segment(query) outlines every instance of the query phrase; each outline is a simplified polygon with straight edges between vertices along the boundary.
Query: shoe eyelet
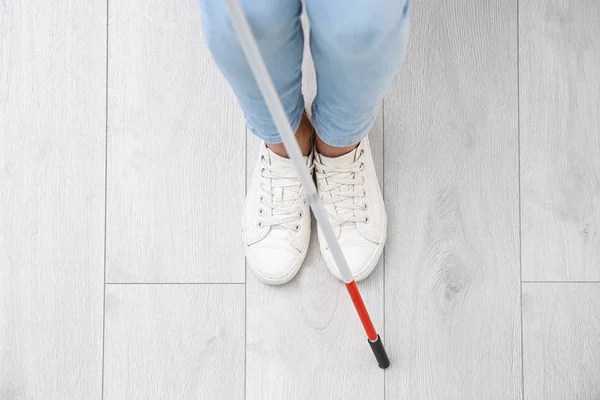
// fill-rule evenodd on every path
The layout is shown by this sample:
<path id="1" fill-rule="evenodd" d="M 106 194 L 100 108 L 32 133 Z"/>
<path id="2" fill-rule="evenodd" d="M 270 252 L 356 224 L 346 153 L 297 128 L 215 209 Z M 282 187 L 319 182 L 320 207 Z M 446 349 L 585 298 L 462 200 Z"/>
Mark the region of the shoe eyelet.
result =
<path id="1" fill-rule="evenodd" d="M 359 166 L 360 171 L 364 171 L 364 163 L 361 162 Z"/>
<path id="2" fill-rule="evenodd" d="M 363 189 L 363 190 L 362 194 L 364 198 L 366 195 L 366 190 Z"/>
<path id="3" fill-rule="evenodd" d="M 260 172 L 260 176 L 264 178 L 264 174 L 263 173 L 265 170 L 265 168 L 262 168 Z"/>
<path id="4" fill-rule="evenodd" d="M 361 149 L 360 151 L 360 155 L 363 155 L 364 153 L 364 149 Z"/>
<path id="5" fill-rule="evenodd" d="M 260 229 L 264 228 L 263 227 L 263 225 L 262 221 L 258 221 L 257 223 L 257 227 Z"/>
<path id="6" fill-rule="evenodd" d="M 304 212 L 299 212 L 298 216 L 300 217 L 298 218 L 302 218 L 304 214 L 302 213 Z"/>
<path id="7" fill-rule="evenodd" d="M 260 208 L 259 208 L 258 212 L 261 217 L 264 213 L 264 209 Z"/>
<path id="8" fill-rule="evenodd" d="M 262 204 L 264 200 L 264 196 L 262 195 L 260 195 L 259 200 L 261 204 Z"/>
<path id="9" fill-rule="evenodd" d="M 365 221 L 363 221 L 367 224 L 368 224 L 370 220 L 368 216 L 365 216 Z"/>
<path id="10" fill-rule="evenodd" d="M 366 202 L 363 206 L 363 210 L 367 210 L 368 206 Z"/>
<path id="11" fill-rule="evenodd" d="M 307 200 L 305 199 L 303 199 L 302 204 L 305 205 L 307 204 Z"/>
<path id="12" fill-rule="evenodd" d="M 297 232 L 295 233 L 299 232 L 300 228 L 300 225 L 296 225 L 294 229 L 294 232 Z"/>

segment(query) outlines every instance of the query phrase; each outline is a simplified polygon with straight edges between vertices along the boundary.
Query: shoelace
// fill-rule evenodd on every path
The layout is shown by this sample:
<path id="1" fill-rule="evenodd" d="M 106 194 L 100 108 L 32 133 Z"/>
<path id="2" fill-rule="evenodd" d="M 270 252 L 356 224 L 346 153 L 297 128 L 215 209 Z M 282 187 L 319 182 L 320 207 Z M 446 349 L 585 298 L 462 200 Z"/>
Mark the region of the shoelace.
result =
<path id="1" fill-rule="evenodd" d="M 300 227 L 297 221 L 303 217 L 303 207 L 306 203 L 306 198 L 303 198 L 302 186 L 292 165 L 286 166 L 282 166 L 278 165 L 276 170 L 273 170 L 271 165 L 262 157 L 261 182 L 261 189 L 263 193 L 260 198 L 261 206 L 259 213 L 262 218 L 259 222 L 259 227 L 268 226 L 276 227 L 280 226 L 290 230 L 299 231 Z M 311 172 L 314 167 L 310 166 Z"/>
<path id="2" fill-rule="evenodd" d="M 366 198 L 366 191 L 361 187 L 365 184 L 364 177 L 361 172 L 364 170 L 363 153 L 361 150 L 358 159 L 348 165 L 340 166 L 322 165 L 315 157 L 314 164 L 319 172 L 317 176 L 321 183 L 319 187 L 323 204 L 333 204 L 336 213 L 327 212 L 333 227 L 339 226 L 346 222 L 368 222 L 368 217 L 364 216 L 358 217 L 355 210 L 366 210 L 367 206 L 366 202 L 361 204 L 355 203 L 355 198 Z M 323 196 L 328 192 L 330 197 Z"/>

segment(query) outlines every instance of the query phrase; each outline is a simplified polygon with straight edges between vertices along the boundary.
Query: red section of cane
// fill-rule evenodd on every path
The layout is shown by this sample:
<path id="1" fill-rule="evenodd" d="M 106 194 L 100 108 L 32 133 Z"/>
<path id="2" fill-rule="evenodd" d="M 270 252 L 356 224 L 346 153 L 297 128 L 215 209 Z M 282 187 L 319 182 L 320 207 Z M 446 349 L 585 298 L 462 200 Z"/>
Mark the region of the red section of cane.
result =
<path id="1" fill-rule="evenodd" d="M 352 300 L 368 338 L 369 344 L 376 358 L 380 368 L 384 369 L 389 367 L 390 361 L 387 354 L 380 336 L 377 334 L 356 284 L 354 280 L 346 284 L 346 287 Z"/>
<path id="2" fill-rule="evenodd" d="M 371 320 L 365 305 L 355 282 L 353 281 L 345 285 L 349 293 L 362 324 L 366 332 L 367 336 L 370 341 L 377 341 L 378 335 Z"/>

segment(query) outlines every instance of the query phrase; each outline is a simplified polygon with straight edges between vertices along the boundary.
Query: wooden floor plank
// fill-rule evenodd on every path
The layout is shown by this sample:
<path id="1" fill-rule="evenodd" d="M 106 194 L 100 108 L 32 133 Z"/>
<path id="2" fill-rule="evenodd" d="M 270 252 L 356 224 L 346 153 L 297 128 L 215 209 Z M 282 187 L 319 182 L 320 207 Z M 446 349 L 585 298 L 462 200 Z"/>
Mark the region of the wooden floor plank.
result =
<path id="1" fill-rule="evenodd" d="M 600 281 L 600 31 L 600 3 L 596 0 L 532 0 L 520 2 L 520 89 L 522 192 L 523 278 L 530 281 Z"/>
<path id="2" fill-rule="evenodd" d="M 386 253 L 385 297 L 387 346 L 396 359 L 386 373 L 386 394 L 388 399 L 518 399 L 522 398 L 521 375 L 518 183 L 517 67 L 517 1 L 499 2 L 429 0 L 412 4 L 412 32 L 405 64 L 385 100 L 385 198 L 390 220 Z"/>
<path id="3" fill-rule="evenodd" d="M 107 267 L 107 282 L 244 282 L 244 264 L 241 246 L 231 245 L 240 243 L 241 206 L 244 196 L 244 125 L 232 93 L 211 59 L 201 32 L 199 3 L 195 0 L 172 2 L 164 0 L 115 2 L 109 8 L 109 50 Z"/>
<path id="4" fill-rule="evenodd" d="M 76 8 L 70 1 L 24 1 L 0 3 L 0 399 L 101 399 L 103 279 L 106 46 L 106 2 L 81 2 Z"/>
<path id="5" fill-rule="evenodd" d="M 523 320 L 524 380 L 525 398 L 530 399 L 559 400 L 565 399 L 582 400 L 600 400 L 600 380 L 598 376 L 600 369 L 600 285 L 587 283 L 570 284 L 564 283 L 555 283 L 545 284 L 534 283 L 523 285 Z"/>
<path id="6" fill-rule="evenodd" d="M 244 399 L 244 286 L 231 285 L 107 285 L 106 299 L 105 400 L 200 399 Z"/>

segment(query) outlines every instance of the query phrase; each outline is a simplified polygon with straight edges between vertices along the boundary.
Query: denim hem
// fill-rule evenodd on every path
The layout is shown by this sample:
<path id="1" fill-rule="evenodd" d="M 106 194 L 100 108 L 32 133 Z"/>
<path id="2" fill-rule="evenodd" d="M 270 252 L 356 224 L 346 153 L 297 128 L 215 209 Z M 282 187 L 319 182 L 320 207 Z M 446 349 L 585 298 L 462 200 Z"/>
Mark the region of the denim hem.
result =
<path id="1" fill-rule="evenodd" d="M 356 133 L 354 133 L 350 136 L 343 137 L 341 138 L 332 136 L 326 133 L 321 127 L 319 123 L 319 112 L 317 106 L 313 103 L 312 117 L 312 121 L 313 127 L 316 133 L 322 141 L 331 146 L 336 147 L 344 147 L 351 146 L 357 144 L 361 141 L 367 136 L 373 125 L 374 121 L 371 123 L 364 129 Z"/>
<path id="2" fill-rule="evenodd" d="M 282 143 L 282 139 L 278 131 L 264 133 L 264 130 L 257 130 L 246 118 L 246 125 L 252 134 L 253 134 L 263 141 L 268 144 L 277 144 Z M 302 95 L 299 100 L 299 105 L 295 111 L 294 111 L 292 116 L 288 115 L 288 118 L 293 132 L 295 133 L 298 129 L 305 111 L 304 106 L 305 103 Z"/>

